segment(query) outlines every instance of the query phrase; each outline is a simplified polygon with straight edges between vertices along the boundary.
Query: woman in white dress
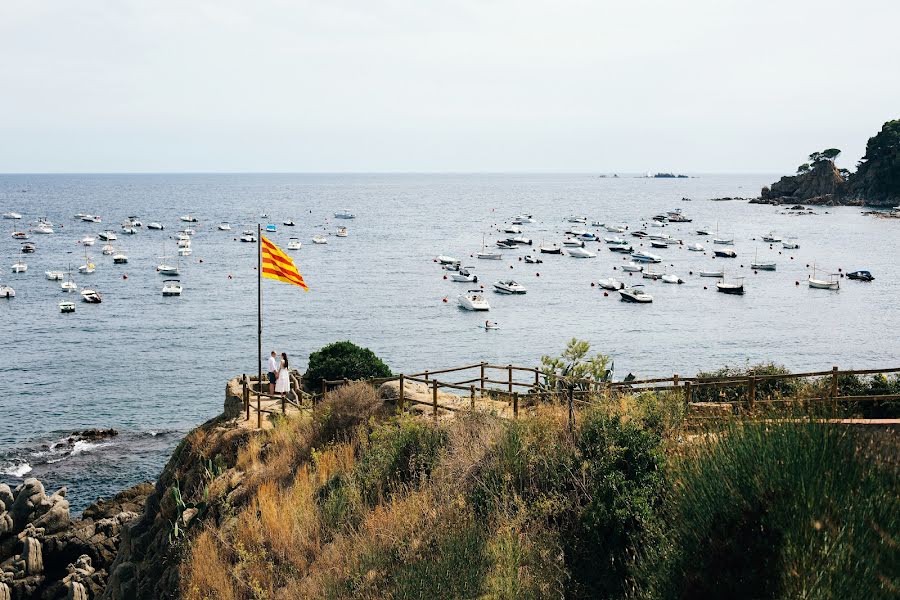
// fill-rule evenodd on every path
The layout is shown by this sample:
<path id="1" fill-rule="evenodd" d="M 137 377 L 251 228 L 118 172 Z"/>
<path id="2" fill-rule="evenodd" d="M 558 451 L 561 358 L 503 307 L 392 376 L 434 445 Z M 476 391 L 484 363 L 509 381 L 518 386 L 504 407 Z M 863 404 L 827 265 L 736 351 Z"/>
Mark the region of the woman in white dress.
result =
<path id="1" fill-rule="evenodd" d="M 286 353 L 281 353 L 281 360 L 277 374 L 277 378 L 275 386 L 275 390 L 276 394 L 285 394 L 290 391 L 289 362 Z"/>

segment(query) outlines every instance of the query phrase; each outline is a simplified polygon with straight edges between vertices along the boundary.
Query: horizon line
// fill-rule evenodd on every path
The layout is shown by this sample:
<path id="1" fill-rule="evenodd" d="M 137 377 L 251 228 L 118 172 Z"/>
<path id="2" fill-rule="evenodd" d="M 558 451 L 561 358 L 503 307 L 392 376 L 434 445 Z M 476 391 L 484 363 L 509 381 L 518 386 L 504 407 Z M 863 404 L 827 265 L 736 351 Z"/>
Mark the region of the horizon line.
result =
<path id="1" fill-rule="evenodd" d="M 329 171 L 250 171 L 224 171 L 197 171 L 185 170 L 183 171 L 28 171 L 14 172 L 0 171 L 0 176 L 49 175 L 579 175 L 606 176 L 610 178 L 615 175 L 638 176 L 635 178 L 656 178 L 645 176 L 647 172 L 660 173 L 671 173 L 677 175 L 699 176 L 708 175 L 768 175 L 777 174 L 777 171 L 682 171 L 672 170 L 650 171 L 589 171 L 575 170 L 571 171 L 559 170 L 491 170 L 479 171 L 475 170 L 419 171 L 412 170 L 356 171 L 347 170 Z"/>

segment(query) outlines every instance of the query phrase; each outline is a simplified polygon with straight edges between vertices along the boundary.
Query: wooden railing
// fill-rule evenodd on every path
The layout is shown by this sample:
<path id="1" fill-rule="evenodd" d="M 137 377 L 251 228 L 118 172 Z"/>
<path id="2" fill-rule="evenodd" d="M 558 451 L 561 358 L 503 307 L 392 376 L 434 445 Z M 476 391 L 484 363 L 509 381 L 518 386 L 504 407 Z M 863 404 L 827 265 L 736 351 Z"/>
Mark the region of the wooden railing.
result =
<path id="1" fill-rule="evenodd" d="M 567 378 L 564 386 L 550 387 L 551 378 L 538 368 L 480 362 L 470 365 L 364 380 L 376 387 L 388 382 L 399 382 L 397 404 L 400 411 L 410 404 L 429 405 L 435 419 L 441 410 L 458 411 L 460 407 L 439 403 L 439 394 L 442 390 L 468 400 L 467 409 L 475 409 L 478 397 L 506 401 L 514 418 L 518 417 L 521 407 L 545 402 L 565 402 L 574 410 L 574 405 L 613 399 L 618 396 L 653 392 L 667 395 L 672 399 L 691 405 L 699 396 L 709 397 L 709 389 L 715 390 L 724 401 L 752 408 L 759 404 L 773 404 L 801 401 L 843 403 L 900 400 L 900 394 L 839 396 L 839 383 L 842 376 L 857 376 L 900 373 L 900 368 L 842 370 L 835 366 L 830 370 L 799 373 L 771 374 L 755 374 L 731 377 L 683 377 L 679 375 L 612 382 L 589 379 Z M 305 383 L 299 373 L 293 372 L 291 376 L 291 389 L 297 394 L 293 399 L 254 391 L 258 424 L 261 425 L 262 413 L 274 411 L 261 408 L 261 397 L 280 400 L 283 413 L 289 404 L 301 410 L 313 410 L 330 390 L 351 383 L 348 379 L 322 381 L 320 390 L 313 394 L 302 392 Z M 795 394 L 785 397 L 778 394 L 761 395 L 759 391 L 770 383 L 788 379 L 801 380 L 815 380 L 816 385 L 807 389 L 824 393 L 814 396 Z M 430 398 L 426 401 L 411 397 L 407 392 L 407 383 L 422 384 L 430 391 Z M 244 399 L 246 418 L 250 420 L 250 388 L 252 379 L 244 375 Z"/>

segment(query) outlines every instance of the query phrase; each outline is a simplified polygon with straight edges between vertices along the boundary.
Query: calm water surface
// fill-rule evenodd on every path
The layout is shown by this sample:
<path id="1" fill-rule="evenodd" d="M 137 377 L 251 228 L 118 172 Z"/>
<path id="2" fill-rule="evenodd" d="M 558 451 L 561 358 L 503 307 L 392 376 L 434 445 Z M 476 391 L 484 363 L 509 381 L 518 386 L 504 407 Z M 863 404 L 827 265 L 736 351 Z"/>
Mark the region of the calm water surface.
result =
<path id="1" fill-rule="evenodd" d="M 817 209 L 813 216 L 793 216 L 776 207 L 708 201 L 719 196 L 754 196 L 774 175 L 708 176 L 678 180 L 560 175 L 0 175 L 0 212 L 23 212 L 23 221 L 0 221 L 0 280 L 16 288 L 17 298 L 0 302 L 0 330 L 4 349 L 0 357 L 0 480 L 15 484 L 26 474 L 40 477 L 51 486 L 68 485 L 74 508 L 156 475 L 185 431 L 219 413 L 227 378 L 256 370 L 256 245 L 237 242 L 240 231 L 261 221 L 279 224 L 273 240 L 284 248 L 292 235 L 304 242 L 295 259 L 313 292 L 270 281 L 264 283 L 265 348 L 286 351 L 302 369 L 307 355 L 328 342 L 346 338 L 371 348 L 396 371 L 435 368 L 485 360 L 532 365 L 575 335 L 615 358 L 616 376 L 686 374 L 727 364 L 775 360 L 793 369 L 884 366 L 900 364 L 900 335 L 894 325 L 900 305 L 900 222 L 863 216 L 858 208 Z M 499 237 L 495 226 L 521 212 L 532 213 L 537 222 L 524 228 L 532 239 L 562 242 L 566 215 L 575 214 L 636 227 L 656 213 L 682 208 L 695 221 L 656 229 L 708 247 L 703 255 L 678 247 L 654 251 L 666 259 L 658 266 L 687 280 L 682 286 L 643 281 L 656 300 L 651 305 L 631 305 L 590 286 L 600 278 L 621 274 L 622 257 L 592 243 L 599 255 L 593 259 L 546 256 L 540 266 L 519 262 L 526 250 L 507 252 L 504 261 L 479 261 L 469 256 Z M 102 305 L 77 304 L 76 314 L 60 315 L 56 304 L 66 295 L 43 272 L 83 265 L 85 252 L 77 240 L 108 228 L 115 230 L 131 262 L 120 267 L 101 254 L 102 241 L 87 250 L 98 266 L 95 275 L 75 275 L 77 284 L 97 287 L 105 297 Z M 468 286 L 448 281 L 432 259 L 439 254 L 452 254 L 475 266 L 482 284 L 512 276 L 529 288 L 526 296 L 489 295 L 491 319 L 500 322 L 500 332 L 477 329 L 485 316 L 458 310 L 455 297 Z M 157 256 L 174 254 L 180 214 L 198 217 L 192 257 L 181 258 L 182 298 L 162 298 Z M 822 271 L 870 269 L 878 279 L 869 285 L 842 279 L 840 292 L 811 290 L 803 283 L 813 262 Z M 713 280 L 696 277 L 697 270 L 726 263 L 728 275 L 747 276 L 745 297 L 718 295 Z M 9 233 L 42 215 L 58 225 L 55 235 L 32 235 L 38 253 L 23 255 Z M 123 434 L 99 445 L 52 446 L 69 432 L 90 427 L 115 427 Z M 694 235 L 696 228 L 717 226 L 735 239 L 736 260 L 710 259 L 712 240 Z M 800 250 L 786 251 L 754 240 L 771 230 L 799 238 Z M 145 227 L 134 237 L 120 234 L 120 224 L 127 215 L 139 215 Z M 747 268 L 754 255 L 778 262 L 778 271 L 754 274 Z M 312 245 L 311 236 L 349 225 L 349 238 L 330 237 L 328 245 Z M 72 217 L 79 212 L 103 215 L 103 224 L 82 223 Z M 336 221 L 332 214 L 343 207 L 358 214 L 354 221 Z M 10 265 L 24 256 L 30 270 L 12 275 Z M 166 231 L 147 231 L 149 221 L 163 221 Z M 230 221 L 232 232 L 217 231 L 219 221 Z M 293 218 L 296 228 L 280 225 Z"/>

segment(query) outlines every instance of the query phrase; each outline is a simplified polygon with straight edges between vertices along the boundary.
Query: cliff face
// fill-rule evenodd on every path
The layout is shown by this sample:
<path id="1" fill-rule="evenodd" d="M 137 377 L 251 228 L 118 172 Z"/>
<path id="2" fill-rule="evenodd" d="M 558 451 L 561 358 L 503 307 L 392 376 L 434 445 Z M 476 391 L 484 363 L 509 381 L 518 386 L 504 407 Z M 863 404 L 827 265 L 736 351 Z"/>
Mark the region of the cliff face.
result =
<path id="1" fill-rule="evenodd" d="M 900 119 L 886 122 L 878 134 L 868 140 L 866 152 L 856 171 L 850 178 L 848 184 L 847 197 L 865 200 L 866 205 L 890 207 L 900 205 Z"/>
<path id="2" fill-rule="evenodd" d="M 845 186 L 845 181 L 832 161 L 824 160 L 815 164 L 811 170 L 805 173 L 792 176 L 785 176 L 770 186 L 762 188 L 759 199 L 750 202 L 773 204 L 795 203 L 829 205 L 840 204 Z"/>

